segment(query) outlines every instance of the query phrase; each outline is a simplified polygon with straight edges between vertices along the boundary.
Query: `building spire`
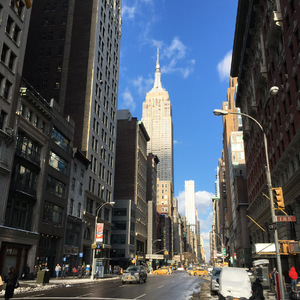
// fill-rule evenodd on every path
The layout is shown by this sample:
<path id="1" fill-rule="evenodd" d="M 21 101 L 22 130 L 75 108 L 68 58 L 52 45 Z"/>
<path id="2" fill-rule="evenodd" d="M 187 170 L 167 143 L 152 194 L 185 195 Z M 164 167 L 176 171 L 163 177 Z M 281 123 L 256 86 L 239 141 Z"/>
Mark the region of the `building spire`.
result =
<path id="1" fill-rule="evenodd" d="M 159 61 L 159 48 L 157 48 L 157 59 L 155 73 L 155 77 L 153 89 L 150 91 L 155 91 L 160 90 L 164 91 L 165 90 L 162 86 L 161 81 L 161 71 Z"/>

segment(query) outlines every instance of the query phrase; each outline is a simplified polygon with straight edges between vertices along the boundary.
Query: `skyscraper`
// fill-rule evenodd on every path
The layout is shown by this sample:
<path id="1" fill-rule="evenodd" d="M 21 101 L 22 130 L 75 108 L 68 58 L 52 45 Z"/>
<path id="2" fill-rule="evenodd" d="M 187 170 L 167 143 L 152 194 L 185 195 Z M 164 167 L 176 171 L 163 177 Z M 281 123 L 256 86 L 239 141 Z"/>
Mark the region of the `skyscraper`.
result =
<path id="1" fill-rule="evenodd" d="M 62 1 L 53 1 L 39 0 L 33 5 L 25 59 L 23 76 L 29 81 L 48 102 L 52 98 L 59 104 L 64 115 L 69 116 L 75 121 L 75 134 L 73 146 L 84 153 L 91 163 L 86 178 L 85 204 L 81 210 L 85 211 L 86 224 L 83 229 L 85 237 L 94 237 L 95 228 L 94 224 L 96 212 L 99 212 L 98 217 L 104 224 L 104 236 L 101 254 L 105 258 L 109 257 L 109 250 L 111 225 L 107 225 L 111 219 L 111 206 L 107 206 L 99 211 L 100 206 L 113 200 L 114 168 L 116 137 L 116 116 L 118 93 L 119 61 L 121 30 L 121 0 L 102 0 L 80 1 L 76 0 Z M 91 262 L 91 244 L 94 238 L 86 238 L 82 256 L 87 262 Z M 104 267 L 108 268 L 107 259 Z"/>
<path id="2" fill-rule="evenodd" d="M 187 221 L 190 225 L 191 230 L 195 233 L 196 233 L 196 215 L 195 196 L 195 185 L 193 180 L 189 180 L 191 181 L 185 181 L 185 203 L 186 215 Z"/>
<path id="3" fill-rule="evenodd" d="M 172 112 L 171 104 L 168 92 L 162 87 L 161 80 L 161 71 L 159 61 L 159 51 L 157 51 L 157 59 L 155 73 L 155 79 L 153 88 L 147 93 L 145 102 L 143 104 L 143 113 L 142 120 L 150 137 L 147 147 L 147 153 L 152 153 L 158 156 L 159 161 L 158 168 L 158 178 L 162 181 L 169 181 L 173 184 L 174 179 L 173 162 L 173 135 Z"/>

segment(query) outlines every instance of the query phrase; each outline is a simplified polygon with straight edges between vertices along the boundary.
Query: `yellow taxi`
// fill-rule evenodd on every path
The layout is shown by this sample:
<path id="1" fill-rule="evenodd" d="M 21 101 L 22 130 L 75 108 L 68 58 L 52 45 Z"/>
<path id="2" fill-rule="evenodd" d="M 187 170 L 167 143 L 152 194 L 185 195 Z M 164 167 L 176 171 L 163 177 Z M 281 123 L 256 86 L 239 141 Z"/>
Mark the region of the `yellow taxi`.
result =
<path id="1" fill-rule="evenodd" d="M 168 274 L 168 275 L 172 273 L 172 269 L 170 267 L 166 266 L 162 266 L 162 267 L 154 271 L 153 274 L 156 275 Z"/>
<path id="2" fill-rule="evenodd" d="M 205 276 L 205 275 L 207 276 L 208 275 L 208 271 L 202 268 L 189 268 L 188 273 L 191 276 Z"/>

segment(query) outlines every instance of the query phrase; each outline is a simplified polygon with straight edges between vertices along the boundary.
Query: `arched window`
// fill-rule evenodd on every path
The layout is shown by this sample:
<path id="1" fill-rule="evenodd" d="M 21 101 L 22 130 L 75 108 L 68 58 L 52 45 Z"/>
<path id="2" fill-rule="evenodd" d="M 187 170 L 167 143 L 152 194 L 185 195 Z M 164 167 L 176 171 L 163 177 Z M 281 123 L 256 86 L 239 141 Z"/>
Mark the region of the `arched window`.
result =
<path id="1" fill-rule="evenodd" d="M 90 229 L 87 227 L 84 232 L 84 239 L 86 240 L 90 240 L 91 238 Z"/>

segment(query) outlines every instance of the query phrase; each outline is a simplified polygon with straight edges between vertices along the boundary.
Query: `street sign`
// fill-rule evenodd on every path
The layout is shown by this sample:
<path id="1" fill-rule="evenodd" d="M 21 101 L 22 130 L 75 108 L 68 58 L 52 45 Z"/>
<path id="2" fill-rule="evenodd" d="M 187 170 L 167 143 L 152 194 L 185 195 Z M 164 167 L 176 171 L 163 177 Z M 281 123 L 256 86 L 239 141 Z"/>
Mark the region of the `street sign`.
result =
<path id="1" fill-rule="evenodd" d="M 296 222 L 296 216 L 290 216 L 286 215 L 284 216 L 276 216 L 276 221 L 279 222 Z"/>
<path id="2" fill-rule="evenodd" d="M 163 259 L 165 257 L 161 254 L 151 254 L 153 255 L 149 254 L 146 254 L 146 259 L 150 259 L 159 260 Z"/>
<path id="3" fill-rule="evenodd" d="M 226 248 L 224 246 L 223 250 L 223 254 L 225 257 L 226 253 Z"/>

